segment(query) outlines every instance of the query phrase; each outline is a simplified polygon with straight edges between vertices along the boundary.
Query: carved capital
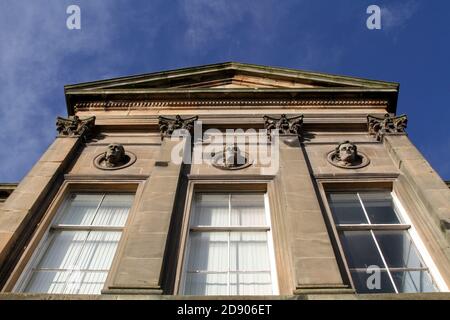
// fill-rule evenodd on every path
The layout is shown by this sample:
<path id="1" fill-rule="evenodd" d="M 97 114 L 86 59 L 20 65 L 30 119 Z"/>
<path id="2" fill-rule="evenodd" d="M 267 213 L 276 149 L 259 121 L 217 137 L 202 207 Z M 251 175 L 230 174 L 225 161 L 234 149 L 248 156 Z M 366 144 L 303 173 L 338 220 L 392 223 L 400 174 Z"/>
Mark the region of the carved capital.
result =
<path id="1" fill-rule="evenodd" d="M 80 119 L 77 115 L 67 118 L 57 117 L 56 126 L 59 136 L 68 136 L 81 137 L 84 139 L 88 139 L 91 135 L 93 131 L 95 124 L 95 116 L 90 117 L 85 119 Z"/>
<path id="2" fill-rule="evenodd" d="M 264 127 L 268 132 L 269 136 L 274 130 L 280 134 L 292 134 L 301 135 L 303 126 L 303 120 L 304 116 L 302 115 L 288 118 L 285 114 L 282 114 L 280 118 L 276 118 L 268 116 L 264 116 Z"/>
<path id="3" fill-rule="evenodd" d="M 444 218 L 440 220 L 440 225 L 442 230 L 445 231 L 450 231 L 450 219 L 448 218 Z"/>
<path id="4" fill-rule="evenodd" d="M 179 114 L 174 118 L 169 118 L 161 116 L 158 117 L 159 123 L 159 127 L 161 135 L 161 140 L 165 137 L 171 136 L 175 130 L 184 130 L 191 133 L 194 127 L 194 122 L 198 120 L 198 116 L 183 119 Z"/>
<path id="5" fill-rule="evenodd" d="M 405 115 L 397 116 L 397 117 L 387 114 L 382 118 L 375 117 L 369 115 L 367 118 L 368 124 L 368 128 L 369 134 L 374 136 L 379 141 L 383 140 L 384 135 L 393 134 L 404 133 L 407 126 L 407 116 Z"/>

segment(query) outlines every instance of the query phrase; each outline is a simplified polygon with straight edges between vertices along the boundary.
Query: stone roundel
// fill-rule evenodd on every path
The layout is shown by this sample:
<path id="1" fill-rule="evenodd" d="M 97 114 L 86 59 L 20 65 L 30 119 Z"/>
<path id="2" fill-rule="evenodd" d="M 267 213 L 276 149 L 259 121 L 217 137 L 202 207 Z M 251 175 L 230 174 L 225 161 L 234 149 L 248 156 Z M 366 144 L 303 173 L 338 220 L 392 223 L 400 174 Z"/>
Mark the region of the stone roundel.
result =
<path id="1" fill-rule="evenodd" d="M 123 159 L 122 163 L 116 166 L 110 167 L 109 167 L 105 165 L 106 161 L 105 154 L 104 152 L 96 156 L 93 161 L 95 167 L 102 170 L 116 170 L 123 169 L 130 166 L 135 163 L 137 158 L 135 154 L 129 151 L 125 151 L 124 159 Z"/>
<path id="2" fill-rule="evenodd" d="M 212 161 L 212 165 L 216 168 L 224 170 L 239 170 L 244 169 L 252 165 L 254 161 L 250 160 L 250 157 L 247 152 L 243 152 L 237 148 L 233 154 L 233 161 L 226 161 L 224 153 L 220 152 L 213 157 Z M 238 162 L 238 158 L 241 159 Z"/>
<path id="3" fill-rule="evenodd" d="M 344 164 L 337 160 L 337 155 L 335 150 L 332 151 L 327 154 L 327 158 L 328 162 L 334 166 L 341 168 L 348 169 L 357 169 L 365 167 L 370 164 L 370 160 L 367 155 L 362 152 L 358 151 L 356 161 L 350 164 L 351 163 Z"/>

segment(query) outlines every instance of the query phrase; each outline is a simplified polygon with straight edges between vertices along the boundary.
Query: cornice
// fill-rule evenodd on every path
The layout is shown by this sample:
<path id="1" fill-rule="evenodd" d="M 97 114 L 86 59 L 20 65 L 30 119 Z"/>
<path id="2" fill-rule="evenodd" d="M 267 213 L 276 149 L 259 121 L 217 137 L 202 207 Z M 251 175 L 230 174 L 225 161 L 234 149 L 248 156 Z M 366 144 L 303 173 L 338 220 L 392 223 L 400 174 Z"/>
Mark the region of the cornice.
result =
<path id="1" fill-rule="evenodd" d="M 205 108 L 217 106 L 235 107 L 274 106 L 278 105 L 295 106 L 335 106 L 376 105 L 385 105 L 388 112 L 395 113 L 396 107 L 398 90 L 382 88 L 375 89 L 346 88 L 317 88 L 312 89 L 200 89 L 178 90 L 168 89 L 162 90 L 158 89 L 98 90 L 69 90 L 65 93 L 69 116 L 75 114 L 75 107 L 78 109 L 87 106 L 104 110 L 108 107 L 120 110 L 127 109 L 185 107 L 194 107 Z"/>
<path id="2" fill-rule="evenodd" d="M 17 188 L 18 184 L 16 183 L 0 183 L 0 202 L 4 202 L 15 189 Z"/>
<path id="3" fill-rule="evenodd" d="M 74 106 L 80 103 L 86 103 L 116 101 L 118 106 L 120 100 L 134 103 L 139 106 L 155 107 L 157 103 L 163 104 L 171 101 L 168 105 L 189 105 L 201 107 L 205 105 L 236 105 L 240 106 L 253 105 L 258 106 L 267 104 L 262 100 L 294 100 L 288 105 L 303 105 L 295 100 L 305 100 L 304 105 L 310 104 L 317 106 L 321 104 L 331 105 L 335 102 L 307 102 L 313 100 L 327 101 L 332 100 L 340 101 L 353 100 L 384 100 L 388 101 L 386 108 L 388 112 L 395 113 L 399 88 L 399 83 L 365 79 L 354 77 L 299 70 L 282 67 L 275 67 L 233 62 L 225 62 L 216 64 L 206 65 L 103 80 L 70 85 L 64 87 L 68 111 L 69 115 L 75 115 Z M 235 88 L 214 87 L 214 82 L 232 79 L 239 76 L 263 79 L 261 83 L 255 80 L 254 87 L 240 88 Z M 271 81 L 272 88 L 265 86 L 265 78 Z M 303 84 L 307 87 L 298 87 L 297 84 Z M 222 100 L 222 102 L 210 102 L 213 100 Z M 236 99 L 246 101 L 237 103 Z M 201 83 L 203 87 L 195 87 Z"/>
<path id="4" fill-rule="evenodd" d="M 226 94 L 230 95 L 237 94 L 259 94 L 270 93 L 268 94 L 278 93 L 283 94 L 288 93 L 292 94 L 299 93 L 334 93 L 338 92 L 343 93 L 386 93 L 390 92 L 395 93 L 399 92 L 397 88 L 375 87 L 314 87 L 312 88 L 187 88 L 177 88 L 175 89 L 171 88 L 165 89 L 143 88 L 134 89 L 132 88 L 121 89 L 117 88 L 97 89 L 66 89 L 65 94 L 68 95 L 97 95 L 120 94 L 127 94 L 131 95 L 140 94 L 163 94 L 167 96 L 173 96 L 177 94 L 205 94 L 210 93 L 215 95 Z"/>
<path id="5" fill-rule="evenodd" d="M 99 101 L 81 102 L 75 103 L 73 107 L 75 112 L 79 111 L 112 110 L 132 110 L 178 108 L 194 108 L 204 109 L 217 107 L 236 108 L 241 109 L 245 108 L 264 107 L 278 107 L 282 106 L 295 107 L 342 107 L 353 108 L 361 106 L 389 106 L 389 100 L 377 100 L 357 99 L 351 100 L 329 99 L 318 99 L 310 100 L 288 99 L 238 100 L 225 100 L 215 99 L 213 100 L 168 100 L 116 101 Z"/>
<path id="6" fill-rule="evenodd" d="M 331 74 L 327 73 L 307 71 L 289 68 L 259 65 L 253 64 L 233 62 L 220 63 L 169 70 L 158 72 L 121 77 L 111 79 L 68 85 L 64 86 L 66 90 L 75 89 L 80 89 L 111 88 L 132 85 L 138 85 L 144 83 L 155 83 L 166 82 L 175 79 L 185 77 L 198 78 L 205 74 L 238 72 L 245 74 L 255 74 L 264 77 L 285 78 L 303 81 L 307 80 L 313 82 L 326 84 L 328 87 L 333 86 L 341 86 L 346 85 L 356 87 L 384 87 L 399 88 L 398 83 L 385 81 L 374 80 L 357 77 Z"/>

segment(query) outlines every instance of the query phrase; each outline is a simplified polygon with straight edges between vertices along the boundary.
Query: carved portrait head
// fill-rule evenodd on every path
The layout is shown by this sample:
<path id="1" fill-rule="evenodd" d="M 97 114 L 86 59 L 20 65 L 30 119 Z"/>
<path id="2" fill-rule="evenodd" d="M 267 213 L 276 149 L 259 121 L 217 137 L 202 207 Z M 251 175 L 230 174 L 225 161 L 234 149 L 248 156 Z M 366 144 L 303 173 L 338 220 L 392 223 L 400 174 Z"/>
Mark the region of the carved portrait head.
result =
<path id="1" fill-rule="evenodd" d="M 247 154 L 241 151 L 239 147 L 235 144 L 233 145 L 226 145 L 223 150 L 223 151 L 216 155 L 213 160 L 213 166 L 222 169 L 229 170 L 233 170 L 242 169 L 247 167 L 251 165 L 251 163 Z"/>
<path id="2" fill-rule="evenodd" d="M 121 165 L 125 162 L 125 158 L 126 156 L 124 147 L 120 144 L 116 143 L 112 143 L 107 146 L 107 149 L 105 153 L 105 165 L 108 167 L 113 167 Z"/>
<path id="3" fill-rule="evenodd" d="M 126 151 L 122 145 L 118 143 L 111 143 L 106 147 L 106 151 L 98 155 L 94 159 L 94 164 L 97 168 L 105 170 L 114 170 L 121 169 L 127 167 L 131 165 L 136 161 L 136 157 L 133 153 Z"/>
<path id="4" fill-rule="evenodd" d="M 350 141 L 345 141 L 337 146 L 335 151 L 336 155 L 335 155 L 337 162 L 338 160 L 341 164 L 346 166 L 350 165 L 355 164 L 358 159 L 357 148 L 358 147 L 354 144 L 349 142 Z"/>
<path id="5" fill-rule="evenodd" d="M 357 146 L 349 141 L 344 141 L 337 146 L 334 151 L 330 152 L 328 155 L 328 161 L 332 164 L 338 167 L 345 168 L 361 168 L 369 164 L 369 160 L 367 156 L 363 153 L 359 153 Z"/>

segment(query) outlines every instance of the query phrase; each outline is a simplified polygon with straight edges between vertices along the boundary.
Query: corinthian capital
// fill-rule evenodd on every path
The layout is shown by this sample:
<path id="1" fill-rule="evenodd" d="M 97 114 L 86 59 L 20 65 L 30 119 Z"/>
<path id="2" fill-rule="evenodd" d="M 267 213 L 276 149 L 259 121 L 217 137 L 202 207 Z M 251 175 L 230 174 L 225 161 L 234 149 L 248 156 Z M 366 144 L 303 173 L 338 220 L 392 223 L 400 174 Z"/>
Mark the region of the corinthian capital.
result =
<path id="1" fill-rule="evenodd" d="M 304 116 L 302 115 L 288 118 L 285 114 L 282 114 L 280 118 L 276 118 L 268 116 L 264 116 L 264 122 L 265 120 L 264 126 L 269 135 L 274 129 L 280 134 L 293 134 L 300 135 L 302 130 L 303 124 L 303 120 Z"/>
<path id="2" fill-rule="evenodd" d="M 93 129 L 95 125 L 95 116 L 90 117 L 85 119 L 80 119 L 77 115 L 68 117 L 70 118 L 57 117 L 56 126 L 59 136 L 67 136 L 71 137 L 72 136 L 77 137 L 77 136 L 81 137 L 85 139 L 89 138 L 92 133 Z"/>
<path id="3" fill-rule="evenodd" d="M 166 136 L 171 136 L 175 130 L 185 130 L 190 133 L 194 127 L 194 122 L 198 120 L 198 116 L 183 119 L 179 114 L 174 118 L 169 118 L 161 116 L 158 117 L 159 123 L 159 127 L 161 135 L 161 140 Z"/>
<path id="4" fill-rule="evenodd" d="M 385 135 L 392 134 L 404 133 L 407 126 L 407 122 L 408 120 L 406 115 L 397 116 L 397 117 L 387 114 L 382 118 L 375 117 L 370 115 L 367 117 L 369 134 L 374 136 L 380 142 Z"/>

